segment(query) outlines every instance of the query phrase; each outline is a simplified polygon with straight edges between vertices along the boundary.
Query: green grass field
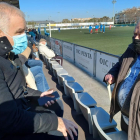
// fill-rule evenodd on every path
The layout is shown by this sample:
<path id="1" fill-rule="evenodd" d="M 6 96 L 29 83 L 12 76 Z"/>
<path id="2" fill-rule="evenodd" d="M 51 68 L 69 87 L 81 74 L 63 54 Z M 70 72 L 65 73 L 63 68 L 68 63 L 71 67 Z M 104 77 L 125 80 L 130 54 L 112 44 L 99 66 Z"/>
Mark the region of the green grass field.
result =
<path id="1" fill-rule="evenodd" d="M 89 33 L 88 29 L 84 29 L 68 30 L 61 30 L 61 32 L 56 31 L 52 31 L 52 37 L 55 38 L 65 41 L 73 43 L 87 47 L 88 47 L 99 50 L 109 53 L 117 55 L 121 55 L 126 49 L 128 46 L 132 41 L 132 37 L 134 29 L 134 27 L 116 27 L 109 30 L 107 27 L 105 33 L 101 33 L 99 32 L 98 34 L 92 33 L 94 34 L 89 34 Z"/>

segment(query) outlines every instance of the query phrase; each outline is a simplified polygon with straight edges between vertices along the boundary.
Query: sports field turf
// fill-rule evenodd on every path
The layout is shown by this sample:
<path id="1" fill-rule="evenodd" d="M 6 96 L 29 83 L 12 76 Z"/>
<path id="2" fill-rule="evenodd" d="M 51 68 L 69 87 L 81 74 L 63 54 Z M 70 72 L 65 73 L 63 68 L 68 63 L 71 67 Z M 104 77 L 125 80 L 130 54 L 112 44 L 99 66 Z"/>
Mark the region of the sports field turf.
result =
<path id="1" fill-rule="evenodd" d="M 134 27 L 116 27 L 109 30 L 107 27 L 105 33 L 101 33 L 95 34 L 93 31 L 93 34 L 89 34 L 89 33 L 88 29 L 84 29 L 66 30 L 61 30 L 61 32 L 56 31 L 52 31 L 52 37 L 55 38 L 65 41 L 73 43 L 87 47 L 88 47 L 99 50 L 109 53 L 117 55 L 121 55 L 126 49 L 128 46 L 132 41 L 132 37 L 134 29 Z"/>

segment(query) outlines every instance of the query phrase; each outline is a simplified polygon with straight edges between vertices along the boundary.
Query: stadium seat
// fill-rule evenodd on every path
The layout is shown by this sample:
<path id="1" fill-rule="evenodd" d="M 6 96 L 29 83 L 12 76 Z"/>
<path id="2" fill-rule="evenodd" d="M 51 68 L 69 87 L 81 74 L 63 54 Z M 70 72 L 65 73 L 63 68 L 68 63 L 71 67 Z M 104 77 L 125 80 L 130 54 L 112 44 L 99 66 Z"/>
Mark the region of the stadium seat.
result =
<path id="1" fill-rule="evenodd" d="M 57 72 L 59 69 L 63 69 L 64 68 L 60 65 L 52 65 L 52 68 L 53 74 L 56 78 L 57 76 Z"/>
<path id="2" fill-rule="evenodd" d="M 79 101 L 85 105 L 89 107 L 93 107 L 97 105 L 97 103 L 87 92 L 83 92 L 81 93 L 77 93 L 74 95 L 78 97 L 76 97 L 75 96 L 76 104 L 76 109 L 75 107 L 76 112 L 81 112 L 81 111 L 78 104 L 77 99 L 78 98 Z"/>
<path id="3" fill-rule="evenodd" d="M 117 125 L 117 123 L 113 120 L 111 124 L 109 121 L 109 115 L 103 108 L 99 107 L 89 107 L 85 105 L 79 100 L 78 95 L 79 94 L 75 93 L 75 97 L 76 101 L 78 104 L 81 111 L 83 115 L 87 121 L 89 125 L 89 133 L 92 134 L 93 132 L 93 137 L 97 138 L 95 137 L 98 135 L 94 125 L 93 123 L 92 116 L 95 115 L 97 116 L 98 122 L 101 128 L 104 130 L 111 128 L 115 128 Z"/>
<path id="4" fill-rule="evenodd" d="M 41 32 L 39 27 L 38 30 L 38 34 L 41 35 Z"/>
<path id="5" fill-rule="evenodd" d="M 68 75 L 68 72 L 64 69 L 60 69 L 56 70 L 56 78 L 58 78 L 58 75 Z"/>
<path id="6" fill-rule="evenodd" d="M 44 54 L 42 54 L 43 61 L 46 65 L 46 56 L 45 58 Z"/>
<path id="7" fill-rule="evenodd" d="M 95 129 L 97 129 L 98 134 L 101 140 L 127 140 L 128 138 L 128 137 L 126 133 L 127 132 L 121 131 L 112 132 L 108 133 L 105 133 L 100 126 L 98 122 L 98 120 L 96 116 L 97 115 L 93 115 L 93 122 L 95 126 Z"/>
<path id="8" fill-rule="evenodd" d="M 65 93 L 67 96 L 72 98 L 74 105 L 74 109 L 76 110 L 78 108 L 77 105 L 75 98 L 75 93 L 79 93 L 84 91 L 84 90 L 80 84 L 76 82 L 69 82 L 65 81 L 65 85 L 66 93 Z"/>
<path id="9" fill-rule="evenodd" d="M 75 80 L 72 76 L 66 75 L 57 75 L 58 79 L 58 82 L 60 86 L 64 86 L 65 82 L 64 84 L 65 80 L 68 82 L 75 82 Z"/>
<path id="10" fill-rule="evenodd" d="M 25 77 L 26 81 L 30 88 L 37 90 L 37 85 L 36 87 L 35 79 L 32 73 L 29 68 L 26 67 L 24 63 L 22 66 Z"/>
<path id="11" fill-rule="evenodd" d="M 40 56 L 41 54 L 43 58 L 43 60 L 47 66 L 49 67 L 49 62 L 51 58 L 48 58 L 44 53 L 40 53 L 39 51 Z M 45 60 L 46 61 L 44 61 L 44 60 Z"/>
<path id="12" fill-rule="evenodd" d="M 58 62 L 49 60 L 48 63 L 49 61 L 49 68 L 52 72 L 52 65 L 59 65 L 59 63 Z"/>
<path id="13" fill-rule="evenodd" d="M 50 35 L 46 30 L 46 28 L 44 28 L 44 34 L 48 36 Z"/>
<path id="14" fill-rule="evenodd" d="M 81 85 L 76 82 L 69 82 L 65 81 L 65 85 L 66 89 L 67 92 L 65 94 L 70 97 L 70 95 L 72 99 L 73 97 L 73 93 L 79 92 L 83 92 L 84 90 L 81 86 Z"/>

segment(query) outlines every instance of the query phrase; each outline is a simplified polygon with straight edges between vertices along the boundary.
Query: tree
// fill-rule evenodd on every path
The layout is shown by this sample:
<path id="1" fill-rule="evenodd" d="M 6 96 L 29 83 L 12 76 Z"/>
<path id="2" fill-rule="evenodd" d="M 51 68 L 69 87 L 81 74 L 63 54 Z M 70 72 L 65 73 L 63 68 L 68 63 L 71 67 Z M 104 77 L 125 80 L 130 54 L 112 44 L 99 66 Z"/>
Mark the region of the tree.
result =
<path id="1" fill-rule="evenodd" d="M 134 8 L 129 8 L 115 15 L 118 16 L 119 14 L 119 19 L 118 19 L 120 23 L 124 23 L 129 22 L 131 25 L 131 23 L 135 23 L 139 20 L 140 14 L 140 8 L 132 7 Z"/>
<path id="2" fill-rule="evenodd" d="M 32 25 L 34 27 L 36 24 L 36 22 L 31 21 L 27 22 L 28 25 Z"/>
<path id="3" fill-rule="evenodd" d="M 106 16 L 102 17 L 103 22 L 107 22 L 110 18 Z"/>
<path id="4" fill-rule="evenodd" d="M 79 20 L 75 19 L 71 22 L 75 23 L 79 23 Z"/>
<path id="5" fill-rule="evenodd" d="M 66 19 L 64 19 L 63 18 L 62 23 L 70 23 L 70 20 Z"/>
<path id="6" fill-rule="evenodd" d="M 135 18 L 137 17 L 135 17 L 137 12 L 137 8 L 135 7 L 131 8 L 130 10 L 130 8 L 125 10 L 124 13 L 127 17 L 128 23 L 129 21 L 131 25 L 132 22 L 135 22 Z"/>

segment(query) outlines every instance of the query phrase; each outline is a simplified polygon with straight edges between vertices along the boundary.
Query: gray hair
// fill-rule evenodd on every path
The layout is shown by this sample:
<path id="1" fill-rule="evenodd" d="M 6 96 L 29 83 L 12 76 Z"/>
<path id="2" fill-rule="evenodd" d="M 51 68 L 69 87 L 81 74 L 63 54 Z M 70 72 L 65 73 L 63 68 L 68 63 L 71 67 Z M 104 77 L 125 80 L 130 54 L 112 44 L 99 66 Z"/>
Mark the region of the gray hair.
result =
<path id="1" fill-rule="evenodd" d="M 5 31 L 3 32 L 8 32 L 8 28 L 10 23 L 10 16 L 19 16 L 25 19 L 25 15 L 24 14 L 21 10 L 16 7 L 4 2 L 0 2 L 0 30 Z"/>
<path id="2" fill-rule="evenodd" d="M 39 43 L 43 42 L 47 42 L 46 39 L 42 38 L 41 38 L 39 42 Z"/>

